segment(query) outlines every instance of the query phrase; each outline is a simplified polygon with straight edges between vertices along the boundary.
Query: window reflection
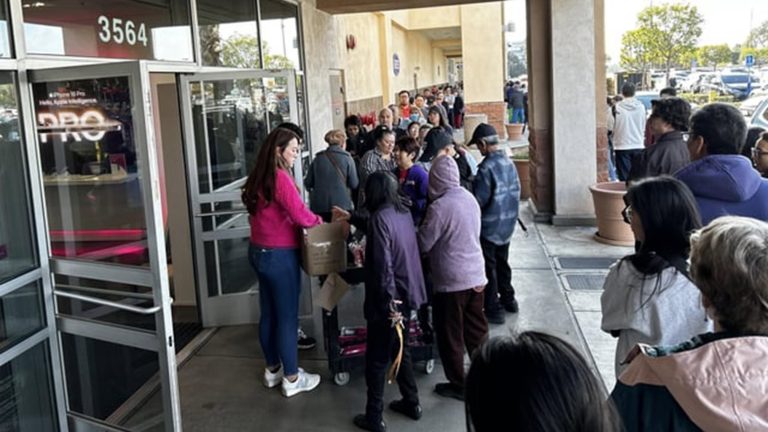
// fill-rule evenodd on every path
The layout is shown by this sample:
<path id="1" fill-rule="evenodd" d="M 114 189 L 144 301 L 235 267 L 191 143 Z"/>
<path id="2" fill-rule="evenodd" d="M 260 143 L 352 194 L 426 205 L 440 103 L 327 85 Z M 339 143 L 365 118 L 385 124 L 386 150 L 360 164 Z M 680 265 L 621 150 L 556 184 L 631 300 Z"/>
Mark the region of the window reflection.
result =
<path id="1" fill-rule="evenodd" d="M 261 12 L 261 26 L 264 63 L 265 69 L 302 69 L 300 57 L 298 30 L 298 10 L 296 6 L 276 0 L 260 0 Z"/>
<path id="2" fill-rule="evenodd" d="M 47 342 L 42 342 L 18 357 L 0 367 L 0 423 L 0 431 L 33 432 L 58 430 L 52 398 L 52 390 L 50 358 Z"/>
<path id="3" fill-rule="evenodd" d="M 261 68 L 260 51 L 257 24 L 256 0 L 235 0 L 227 2 L 223 2 L 216 0 L 198 0 L 197 7 L 200 30 L 201 52 L 203 64 L 213 66 L 223 66 L 243 68 Z"/>
<path id="4" fill-rule="evenodd" d="M 26 160 L 21 139 L 17 103 L 16 90 L 12 73 L 0 73 L 0 186 L 2 190 L 2 206 L 0 206 L 0 284 L 35 267 L 37 262 L 30 215 L 31 207 L 29 199 L 27 174 L 25 170 Z"/>
<path id="5" fill-rule="evenodd" d="M 28 53 L 37 54 L 116 58 L 168 60 L 173 61 L 193 61 L 190 20 L 188 0 L 155 0 L 151 1 L 133 0 L 23 0 L 22 5 L 26 46 Z"/>
<path id="6" fill-rule="evenodd" d="M 132 107 L 129 84 L 126 77 L 35 83 L 33 88 L 37 134 L 47 209 L 52 255 L 143 266 L 148 260 L 146 230 L 136 146 L 133 128 Z"/>

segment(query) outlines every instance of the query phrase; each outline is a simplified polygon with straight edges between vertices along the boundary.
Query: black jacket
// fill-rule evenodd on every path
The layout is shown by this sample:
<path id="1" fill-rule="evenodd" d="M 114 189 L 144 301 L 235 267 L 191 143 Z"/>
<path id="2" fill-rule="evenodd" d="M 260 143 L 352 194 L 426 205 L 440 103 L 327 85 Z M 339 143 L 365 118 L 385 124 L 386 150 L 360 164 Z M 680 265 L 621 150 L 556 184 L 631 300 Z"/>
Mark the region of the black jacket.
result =
<path id="1" fill-rule="evenodd" d="M 645 149 L 635 157 L 632 163 L 628 181 L 632 182 L 643 178 L 656 176 L 664 174 L 672 175 L 677 171 L 690 163 L 690 156 L 683 133 L 679 131 L 673 131 L 661 136 L 654 145 Z"/>

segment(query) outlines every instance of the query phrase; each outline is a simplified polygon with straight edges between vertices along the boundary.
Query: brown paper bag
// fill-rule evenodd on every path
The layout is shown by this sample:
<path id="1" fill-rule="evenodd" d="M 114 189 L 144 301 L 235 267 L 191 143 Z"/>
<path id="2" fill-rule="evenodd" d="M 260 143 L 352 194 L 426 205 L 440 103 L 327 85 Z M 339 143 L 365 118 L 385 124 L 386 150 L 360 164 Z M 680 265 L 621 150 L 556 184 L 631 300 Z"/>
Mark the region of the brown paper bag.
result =
<path id="1" fill-rule="evenodd" d="M 317 298 L 317 304 L 326 310 L 331 311 L 338 303 L 342 297 L 346 294 L 349 289 L 349 285 L 336 273 L 330 273 L 318 293 Z"/>

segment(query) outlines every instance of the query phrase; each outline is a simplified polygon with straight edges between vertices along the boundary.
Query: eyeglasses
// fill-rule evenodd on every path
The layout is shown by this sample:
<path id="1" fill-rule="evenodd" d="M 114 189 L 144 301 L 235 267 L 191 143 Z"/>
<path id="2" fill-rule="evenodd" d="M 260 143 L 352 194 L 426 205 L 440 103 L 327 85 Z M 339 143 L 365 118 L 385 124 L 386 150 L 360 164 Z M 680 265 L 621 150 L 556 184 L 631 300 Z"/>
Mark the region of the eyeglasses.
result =
<path id="1" fill-rule="evenodd" d="M 621 212 L 623 219 L 626 224 L 631 224 L 632 216 L 632 209 L 630 205 L 627 205 Z"/>
<path id="2" fill-rule="evenodd" d="M 766 151 L 762 151 L 758 148 L 757 147 L 753 147 L 751 150 L 751 154 L 753 158 L 760 158 L 758 157 L 768 156 L 768 152 Z"/>

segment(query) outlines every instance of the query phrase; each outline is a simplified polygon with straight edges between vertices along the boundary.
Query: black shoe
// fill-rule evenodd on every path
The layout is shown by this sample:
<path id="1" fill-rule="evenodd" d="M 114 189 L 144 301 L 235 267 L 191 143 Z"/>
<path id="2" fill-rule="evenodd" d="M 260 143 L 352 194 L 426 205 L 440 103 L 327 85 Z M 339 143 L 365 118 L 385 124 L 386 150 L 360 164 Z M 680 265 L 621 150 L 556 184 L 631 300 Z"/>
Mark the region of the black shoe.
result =
<path id="1" fill-rule="evenodd" d="M 365 414 L 359 414 L 354 417 L 353 422 L 358 428 L 369 431 L 374 432 L 386 432 L 386 425 L 382 419 L 378 424 L 376 424 L 369 420 Z"/>
<path id="2" fill-rule="evenodd" d="M 515 298 L 511 298 L 513 299 L 503 302 L 503 307 L 507 312 L 512 313 L 518 313 L 519 311 L 519 306 L 517 301 Z"/>
<path id="3" fill-rule="evenodd" d="M 505 318 L 504 314 L 501 309 L 497 309 L 499 310 L 491 311 L 485 310 L 485 314 L 487 321 L 491 324 L 505 324 Z"/>
<path id="4" fill-rule="evenodd" d="M 440 383 L 435 386 L 434 392 L 443 397 L 448 397 L 456 399 L 460 401 L 464 401 L 464 393 L 463 388 L 455 384 L 451 383 Z"/>
<path id="5" fill-rule="evenodd" d="M 306 335 L 300 327 L 298 330 L 298 337 L 297 344 L 299 350 L 308 350 L 313 349 L 316 345 L 316 340 L 313 338 Z"/>
<path id="6" fill-rule="evenodd" d="M 413 404 L 409 403 L 402 399 L 390 402 L 389 408 L 394 411 L 404 415 L 414 420 L 419 420 L 422 416 L 423 411 L 421 406 L 418 404 Z"/>

